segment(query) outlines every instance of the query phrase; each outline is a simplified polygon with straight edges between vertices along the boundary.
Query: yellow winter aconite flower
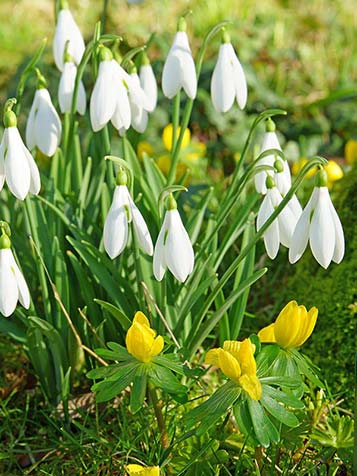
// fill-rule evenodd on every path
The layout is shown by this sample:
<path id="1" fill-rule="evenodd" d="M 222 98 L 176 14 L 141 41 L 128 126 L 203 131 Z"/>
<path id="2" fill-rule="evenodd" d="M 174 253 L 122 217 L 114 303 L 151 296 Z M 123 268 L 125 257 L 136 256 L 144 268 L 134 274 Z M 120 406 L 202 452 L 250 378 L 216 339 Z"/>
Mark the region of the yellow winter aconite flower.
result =
<path id="1" fill-rule="evenodd" d="M 256 363 L 254 357 L 254 353 L 255 347 L 248 338 L 241 342 L 237 341 L 225 341 L 222 348 L 211 349 L 206 353 L 205 363 L 219 367 L 228 378 L 237 383 L 246 391 L 253 400 L 259 400 L 261 396 L 262 392 L 261 384 L 256 375 Z"/>
<path id="2" fill-rule="evenodd" d="M 353 165 L 357 160 L 357 140 L 350 138 L 345 145 L 345 157 L 346 161 L 349 165 Z"/>
<path id="3" fill-rule="evenodd" d="M 300 159 L 292 164 L 292 174 L 296 176 L 308 161 L 306 158 L 300 158 Z M 312 168 L 314 169 L 310 169 L 308 173 L 304 176 L 307 178 L 310 178 L 314 176 L 317 170 L 317 168 Z"/>
<path id="4" fill-rule="evenodd" d="M 152 146 L 149 142 L 145 141 L 140 141 L 137 146 L 137 154 L 139 159 L 142 160 L 143 158 L 144 153 L 146 153 L 149 157 L 153 157 L 154 153 L 154 150 Z"/>
<path id="5" fill-rule="evenodd" d="M 282 310 L 274 323 L 260 330 L 258 336 L 262 342 L 275 342 L 286 349 L 300 347 L 310 336 L 315 326 L 318 314 L 318 309 L 314 307 L 307 311 L 304 305 L 299 306 L 296 301 L 290 301 Z"/>
<path id="6" fill-rule="evenodd" d="M 164 346 L 164 341 L 162 336 L 156 336 L 156 332 L 151 328 L 147 317 L 140 311 L 135 314 L 132 326 L 128 329 L 126 337 L 126 345 L 128 352 L 141 362 L 147 363 L 151 361 L 151 358 L 159 354 L 162 350 Z"/>
<path id="7" fill-rule="evenodd" d="M 126 473 L 127 471 L 128 476 L 160 476 L 160 470 L 159 466 L 145 467 L 141 465 L 137 464 L 130 464 L 125 467 Z"/>
<path id="8" fill-rule="evenodd" d="M 329 160 L 327 164 L 323 167 L 327 173 L 328 177 L 328 183 L 332 183 L 339 180 L 343 177 L 344 174 L 342 169 L 338 163 L 333 160 Z"/>
<path id="9" fill-rule="evenodd" d="M 162 135 L 162 140 L 165 147 L 168 151 L 171 151 L 172 147 L 173 130 L 173 126 L 170 122 L 164 129 Z M 184 149 L 189 145 L 191 137 L 191 133 L 189 129 L 187 127 L 184 133 L 182 142 L 181 149 Z M 179 127 L 178 126 L 176 133 L 176 138 L 178 138 L 180 133 L 181 128 Z"/>

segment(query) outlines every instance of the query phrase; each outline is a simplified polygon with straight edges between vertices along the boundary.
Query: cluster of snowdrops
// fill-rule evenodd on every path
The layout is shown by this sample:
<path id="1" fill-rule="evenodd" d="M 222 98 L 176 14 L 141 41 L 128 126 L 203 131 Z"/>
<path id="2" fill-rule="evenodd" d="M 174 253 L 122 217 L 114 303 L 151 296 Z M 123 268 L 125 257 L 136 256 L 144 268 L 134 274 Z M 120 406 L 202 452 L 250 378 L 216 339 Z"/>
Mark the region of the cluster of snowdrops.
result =
<path id="1" fill-rule="evenodd" d="M 278 442 L 281 424 L 294 427 L 300 423 L 292 410 L 302 408 L 303 376 L 318 382 L 307 359 L 297 350 L 311 335 L 317 319 L 317 308 L 309 310 L 293 301 L 286 305 L 275 321 L 254 335 L 241 341 L 225 340 L 221 347 L 209 350 L 205 356 L 205 364 L 218 367 L 228 379 L 209 399 L 185 415 L 184 420 L 188 428 L 199 424 L 197 432 L 203 434 L 232 408 L 239 430 L 255 445 L 267 446 Z M 257 232 L 264 228 L 263 238 L 268 256 L 275 259 L 281 244 L 289 249 L 289 259 L 292 264 L 301 258 L 309 242 L 314 258 L 326 269 L 332 261 L 339 263 L 344 256 L 344 238 L 342 226 L 330 198 L 322 158 L 316 177 L 316 184 L 310 199 L 303 210 L 293 189 L 289 165 L 281 149 L 272 119 L 268 117 L 260 155 L 254 164 L 254 179 L 256 191 L 263 196 L 256 223 Z M 181 217 L 174 194 L 185 187 L 173 185 L 185 127 L 181 130 L 174 121 L 172 128 L 172 152 L 166 188 L 160 198 L 166 209 L 155 246 L 144 218 L 134 201 L 130 187 L 133 179 L 130 169 L 121 158 L 108 157 L 116 164 L 114 197 L 104 223 L 103 238 L 104 248 L 111 259 L 117 258 L 130 244 L 130 225 L 142 252 L 153 257 L 153 274 L 160 283 L 168 269 L 179 283 L 184 283 L 194 270 L 195 252 Z M 187 389 L 179 380 L 189 365 L 182 363 L 178 352 L 164 354 L 164 339 L 153 330 L 147 317 L 141 312 L 137 312 L 126 335 L 126 348 L 113 342 L 107 344 L 110 349 L 97 349 L 98 356 L 115 360 L 116 364 L 90 370 L 88 377 L 99 380 L 93 387 L 99 401 L 108 400 L 131 384 L 130 409 L 134 414 L 141 409 L 147 396 L 146 391 L 158 388 L 180 402 L 185 402 Z M 147 54 L 142 52 L 139 71 L 130 58 L 122 58 L 118 49 L 118 42 L 114 39 L 112 50 L 100 42 L 96 47 L 97 74 L 90 98 L 90 122 L 94 132 L 102 130 L 110 122 L 122 137 L 130 127 L 142 134 L 156 105 L 158 96 L 157 82 Z M 55 154 L 61 142 L 62 126 L 60 117 L 53 104 L 43 74 L 36 68 L 37 87 L 26 126 L 25 144 L 17 128 L 16 100 L 9 98 L 4 109 L 4 133 L 0 149 L 0 187 L 6 182 L 11 194 L 23 201 L 29 193 L 36 195 L 41 192 L 41 177 L 32 153 L 37 149 L 50 158 Z M 58 14 L 53 46 L 55 64 L 61 73 L 58 90 L 58 102 L 62 114 L 78 113 L 84 116 L 87 106 L 86 93 L 80 72 L 87 51 L 82 36 L 65 1 L 61 1 Z M 247 85 L 244 73 L 226 30 L 222 27 L 221 45 L 211 81 L 211 99 L 217 115 L 228 111 L 236 101 L 243 110 L 247 101 Z M 197 95 L 197 72 L 186 31 L 186 20 L 181 17 L 173 43 L 164 64 L 161 89 L 168 99 L 177 98 L 182 89 L 192 101 Z M 0 222 L 0 312 L 7 317 L 13 313 L 19 301 L 28 310 L 31 299 L 29 289 L 12 252 L 10 226 L 5 222 Z M 127 474 L 159 474 L 159 468 L 128 464 Z M 266 225 L 287 195 L 289 200 L 279 215 Z M 282 361 L 289 362 L 289 375 L 279 374 Z M 159 429 L 165 437 L 165 427 Z"/>

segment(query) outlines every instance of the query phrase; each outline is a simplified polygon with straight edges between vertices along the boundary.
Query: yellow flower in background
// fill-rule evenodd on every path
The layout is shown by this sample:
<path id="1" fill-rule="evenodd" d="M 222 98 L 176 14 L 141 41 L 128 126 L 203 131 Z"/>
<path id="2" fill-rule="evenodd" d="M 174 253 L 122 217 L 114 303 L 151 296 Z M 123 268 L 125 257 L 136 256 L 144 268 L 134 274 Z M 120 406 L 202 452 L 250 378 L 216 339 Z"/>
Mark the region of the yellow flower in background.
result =
<path id="1" fill-rule="evenodd" d="M 314 307 L 307 311 L 304 305 L 299 306 L 296 301 L 290 301 L 282 310 L 274 323 L 260 330 L 258 336 L 261 342 L 265 342 L 276 343 L 285 348 L 298 348 L 309 338 L 313 331 L 315 326 L 318 314 L 318 309 Z"/>
<path id="2" fill-rule="evenodd" d="M 164 341 L 162 336 L 156 336 L 156 332 L 151 328 L 147 317 L 140 311 L 135 314 L 132 326 L 128 329 L 126 337 L 126 345 L 128 352 L 141 362 L 147 363 L 151 361 L 151 358 L 159 354 L 162 350 L 164 346 Z"/>
<path id="3" fill-rule="evenodd" d="M 346 161 L 349 165 L 353 165 L 357 160 L 357 140 L 350 138 L 345 145 L 345 157 Z"/>
<path id="4" fill-rule="evenodd" d="M 185 159 L 190 162 L 194 162 L 198 160 L 203 157 L 205 157 L 207 150 L 206 144 L 204 142 L 196 141 L 192 141 L 190 147 L 191 150 L 185 155 Z"/>
<path id="5" fill-rule="evenodd" d="M 241 342 L 237 341 L 225 341 L 223 347 L 209 350 L 206 355 L 205 359 L 205 363 L 219 367 L 228 378 L 241 386 L 249 395 L 254 400 L 259 400 L 261 396 L 262 392 L 261 384 L 256 375 L 256 363 L 254 357 L 255 347 L 248 338 Z"/>
<path id="6" fill-rule="evenodd" d="M 138 143 L 137 150 L 137 154 L 139 159 L 142 160 L 143 158 L 144 153 L 146 153 L 149 157 L 153 157 L 154 155 L 154 150 L 152 146 L 149 142 L 145 141 L 141 141 Z"/>
<path id="7" fill-rule="evenodd" d="M 137 464 L 130 464 L 125 467 L 126 473 L 127 471 L 128 476 L 160 476 L 160 470 L 159 466 L 145 467 L 141 465 Z"/>
<path id="8" fill-rule="evenodd" d="M 162 135 L 162 140 L 165 147 L 168 151 L 172 150 L 173 128 L 172 122 L 164 128 Z M 190 143 L 191 137 L 191 133 L 190 131 L 187 127 L 184 133 L 182 143 L 181 145 L 181 149 L 185 149 Z M 178 138 L 180 133 L 181 128 L 179 127 L 178 126 L 176 133 L 176 138 Z"/>
<path id="9" fill-rule="evenodd" d="M 169 154 L 165 154 L 165 155 L 160 156 L 157 161 L 157 166 L 158 166 L 165 176 L 167 176 L 169 172 L 171 162 L 171 158 Z M 177 165 L 176 173 L 176 177 L 179 178 L 187 171 L 187 167 L 181 162 L 180 161 Z"/>
<path id="10" fill-rule="evenodd" d="M 329 160 L 325 166 L 324 164 L 324 169 L 327 173 L 328 177 L 328 183 L 329 189 L 334 182 L 340 180 L 344 175 L 343 170 L 339 164 L 333 160 Z M 303 158 L 296 162 L 292 166 L 292 173 L 296 176 L 308 161 L 307 159 Z M 306 178 L 311 178 L 317 173 L 318 169 L 317 167 L 312 169 L 306 174 Z"/>

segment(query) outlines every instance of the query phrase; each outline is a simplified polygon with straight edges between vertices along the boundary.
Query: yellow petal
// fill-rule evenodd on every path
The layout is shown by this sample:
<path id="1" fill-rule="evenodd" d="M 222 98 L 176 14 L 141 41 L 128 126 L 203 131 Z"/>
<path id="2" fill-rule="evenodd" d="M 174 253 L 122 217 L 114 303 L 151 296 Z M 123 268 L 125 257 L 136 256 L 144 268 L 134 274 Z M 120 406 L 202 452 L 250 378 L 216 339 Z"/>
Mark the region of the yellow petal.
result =
<path id="1" fill-rule="evenodd" d="M 160 474 L 160 470 L 159 466 L 150 467 L 146 467 L 136 464 L 130 464 L 125 467 L 126 473 L 127 471 L 128 476 L 159 476 Z"/>
<path id="2" fill-rule="evenodd" d="M 216 348 L 217 349 L 212 349 L 207 352 L 205 358 L 205 363 L 208 365 L 212 365 L 218 367 L 219 367 L 219 357 L 220 349 Z"/>
<path id="3" fill-rule="evenodd" d="M 238 362 L 230 353 L 220 349 L 219 358 L 219 366 L 224 374 L 230 379 L 237 382 L 241 374 L 241 370 L 240 366 Z"/>
<path id="4" fill-rule="evenodd" d="M 280 313 L 278 317 L 275 322 L 274 329 L 275 338 L 277 343 L 283 347 L 289 348 L 294 346 L 294 340 L 299 331 L 300 325 L 300 316 L 301 310 L 296 302 L 297 301 L 290 301 L 283 309 Z"/>
<path id="5" fill-rule="evenodd" d="M 318 310 L 316 307 L 312 307 L 308 313 L 306 309 L 301 321 L 299 334 L 295 338 L 294 347 L 299 347 L 309 338 L 313 331 L 316 324 L 317 319 L 318 315 Z"/>
<path id="6" fill-rule="evenodd" d="M 254 358 L 254 347 L 249 339 L 242 340 L 239 350 L 239 355 L 238 360 L 241 368 L 242 374 L 246 374 L 252 376 L 256 376 L 256 362 Z"/>
<path id="7" fill-rule="evenodd" d="M 141 311 L 137 311 L 135 315 L 133 321 L 133 323 L 136 322 L 145 326 L 150 327 L 150 323 L 147 317 Z"/>
<path id="8" fill-rule="evenodd" d="M 270 342 L 268 343 L 276 342 L 275 336 L 274 329 L 275 324 L 273 323 L 263 328 L 258 332 L 258 336 L 261 342 L 265 342 L 263 343 Z"/>
<path id="9" fill-rule="evenodd" d="M 237 359 L 238 359 L 239 349 L 241 345 L 241 342 L 239 341 L 224 341 L 223 348 L 224 350 L 228 352 L 234 357 Z"/>
<path id="10" fill-rule="evenodd" d="M 346 144 L 345 147 L 345 157 L 346 161 L 349 165 L 353 165 L 357 160 L 357 140 L 353 139 L 349 139 Z"/>
<path id="11" fill-rule="evenodd" d="M 262 391 L 262 387 L 260 382 L 258 378 L 254 375 L 243 374 L 239 379 L 239 383 L 241 386 L 249 395 L 253 400 L 259 400 L 261 397 Z"/>
<path id="12" fill-rule="evenodd" d="M 164 340 L 162 336 L 158 336 L 154 341 L 152 347 L 150 351 L 150 354 L 152 357 L 157 355 L 163 350 L 164 344 Z"/>

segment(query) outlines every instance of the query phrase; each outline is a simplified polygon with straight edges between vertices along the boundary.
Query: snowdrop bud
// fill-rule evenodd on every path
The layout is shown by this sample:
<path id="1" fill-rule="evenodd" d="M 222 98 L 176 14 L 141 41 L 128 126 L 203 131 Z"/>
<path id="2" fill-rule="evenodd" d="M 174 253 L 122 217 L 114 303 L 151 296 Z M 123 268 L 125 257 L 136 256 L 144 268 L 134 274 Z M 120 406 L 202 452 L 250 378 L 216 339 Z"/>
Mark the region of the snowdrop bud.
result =
<path id="1" fill-rule="evenodd" d="M 157 88 L 157 84 L 148 56 L 144 53 L 143 53 L 139 77 L 140 75 L 140 82 L 141 86 L 147 97 L 148 101 L 148 105 L 149 107 L 148 112 L 152 112 L 155 108 L 157 103 L 157 97 L 158 93 Z"/>
<path id="2" fill-rule="evenodd" d="M 37 88 L 27 122 L 26 127 L 26 143 L 29 149 L 36 147 L 45 155 L 50 157 L 54 155 L 59 145 L 61 139 L 62 129 L 61 122 L 56 110 L 53 105 L 49 92 L 46 88 L 47 86 L 45 79 L 38 69 L 36 69 L 38 79 L 37 84 Z"/>
<path id="3" fill-rule="evenodd" d="M 316 184 L 310 199 L 300 217 L 298 221 L 292 237 L 289 253 L 289 261 L 293 263 L 297 262 L 303 254 L 309 241 L 312 253 L 319 264 L 326 269 L 332 261 L 339 264 L 343 259 L 345 248 L 344 234 L 341 222 L 332 203 L 327 186 L 328 177 L 326 171 L 321 168 L 317 174 L 316 180 Z"/>
<path id="4" fill-rule="evenodd" d="M 0 238 L 0 313 L 6 317 L 10 316 L 15 311 L 18 300 L 27 309 L 30 307 L 30 294 L 25 280 L 16 262 L 11 249 L 11 240 L 2 227 L 2 234 Z M 5 222 L 1 222 L 2 226 Z"/>
<path id="5" fill-rule="evenodd" d="M 277 256 L 279 249 L 280 243 L 284 246 L 289 247 L 291 239 L 298 217 L 293 212 L 289 206 L 286 206 L 269 226 L 264 234 L 264 242 L 267 253 L 270 258 L 273 259 Z M 275 185 L 274 180 L 269 174 L 266 178 L 265 186 L 267 191 L 258 213 L 257 220 L 257 231 L 259 231 L 282 201 L 282 197 L 279 191 Z"/>
<path id="6" fill-rule="evenodd" d="M 274 163 L 274 168 L 278 174 L 279 173 L 280 173 L 284 171 L 284 166 L 281 160 L 277 159 L 276 159 Z"/>
<path id="7" fill-rule="evenodd" d="M 219 50 L 218 60 L 214 69 L 211 81 L 211 96 L 213 105 L 217 112 L 227 112 L 233 105 L 235 98 L 241 109 L 244 109 L 247 99 L 247 85 L 244 72 L 232 45 L 230 41 L 229 35 L 225 29 L 222 29 L 222 43 Z"/>
<path id="8" fill-rule="evenodd" d="M 194 251 L 189 237 L 182 223 L 181 218 L 177 209 L 177 204 L 171 193 L 167 200 L 167 209 L 161 229 L 155 246 L 153 263 L 154 275 L 158 282 L 162 280 L 167 268 L 168 268 L 178 281 L 184 282 L 192 272 L 194 264 Z"/>
<path id="9" fill-rule="evenodd" d="M 189 98 L 193 99 L 196 97 L 197 89 L 197 82 L 195 66 L 192 55 L 186 31 L 186 22 L 184 18 L 180 18 L 178 25 L 177 32 L 163 68 L 162 85 L 164 95 L 170 99 L 171 99 L 183 88 Z"/>
<path id="10" fill-rule="evenodd" d="M 147 254 L 151 256 L 153 253 L 153 246 L 150 234 L 144 219 L 132 199 L 126 185 L 127 177 L 125 170 L 121 169 L 118 173 L 116 179 L 117 185 L 114 194 L 113 201 L 105 221 L 103 236 L 104 246 L 107 253 L 113 259 L 120 255 L 127 245 L 129 229 L 129 223 L 133 222 L 133 229 L 141 249 Z"/>
<path id="11" fill-rule="evenodd" d="M 284 160 L 280 162 L 283 164 L 283 171 L 274 174 L 273 170 L 267 170 L 256 174 L 254 178 L 256 189 L 258 193 L 265 194 L 266 190 L 265 181 L 266 175 L 274 175 L 277 187 L 280 193 L 284 196 L 291 187 L 291 175 L 288 161 Z M 277 136 L 275 132 L 275 124 L 270 117 L 266 122 L 266 129 L 261 150 L 261 154 L 267 150 L 272 149 L 282 150 Z M 269 155 L 262 158 L 258 161 L 257 166 L 267 165 L 273 167 L 277 157 L 273 155 Z M 276 176 L 280 174 L 279 178 Z"/>
<path id="12" fill-rule="evenodd" d="M 68 51 L 72 57 L 75 64 L 78 65 L 82 58 L 85 48 L 83 38 L 79 29 L 68 7 L 68 1 L 62 1 L 60 5 L 55 32 L 53 44 L 53 53 L 55 62 L 58 69 L 62 71 L 64 66 L 64 62 L 63 60 L 66 43 L 68 43 Z"/>
<path id="13" fill-rule="evenodd" d="M 77 73 L 77 67 L 74 63 L 72 58 L 66 49 L 64 57 L 64 65 L 59 84 L 58 95 L 59 105 L 62 113 L 70 113 L 71 109 L 76 77 Z M 86 95 L 83 83 L 84 82 L 80 81 L 77 96 L 77 100 L 76 109 L 79 114 L 84 115 L 86 110 Z"/>
<path id="14" fill-rule="evenodd" d="M 31 154 L 25 146 L 17 128 L 17 121 L 15 113 L 11 109 L 16 101 L 11 99 L 6 103 L 3 121 L 5 128 L 2 140 L 0 146 L 0 191 L 2 190 L 5 180 L 12 194 L 20 200 L 24 200 L 28 193 L 38 194 L 41 186 L 39 172 L 36 164 Z"/>

